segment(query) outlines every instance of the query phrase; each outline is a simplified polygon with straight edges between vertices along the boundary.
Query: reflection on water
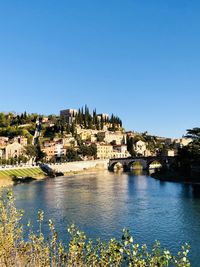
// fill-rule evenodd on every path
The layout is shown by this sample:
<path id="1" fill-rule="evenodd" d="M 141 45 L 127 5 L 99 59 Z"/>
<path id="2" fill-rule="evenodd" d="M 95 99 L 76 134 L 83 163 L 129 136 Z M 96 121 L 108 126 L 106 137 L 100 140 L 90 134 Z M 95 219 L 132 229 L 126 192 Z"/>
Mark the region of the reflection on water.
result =
<path id="1" fill-rule="evenodd" d="M 141 169 L 133 169 L 131 170 L 131 174 L 133 174 L 135 176 L 139 176 L 143 174 L 143 170 Z"/>
<path id="2" fill-rule="evenodd" d="M 87 233 L 92 238 L 100 237 L 107 240 L 113 237 L 121 238 L 121 231 L 123 227 L 129 228 L 136 241 L 150 245 L 158 238 L 164 246 L 176 252 L 185 241 L 189 242 L 192 247 L 191 257 L 193 266 L 200 266 L 198 258 L 200 251 L 199 245 L 200 241 L 200 187 L 186 185 L 175 183 L 162 182 L 145 175 L 139 170 L 135 170 L 130 173 L 117 172 L 113 173 L 105 172 L 103 173 L 79 175 L 75 177 L 59 177 L 31 183 L 18 185 L 14 189 L 18 207 L 25 209 L 26 213 L 26 217 L 24 222 L 31 218 L 36 222 L 37 211 L 42 208 L 45 212 L 46 217 L 43 229 L 46 232 L 48 228 L 48 219 L 51 218 L 54 220 L 61 237 L 66 241 L 66 229 L 68 224 L 74 223 Z"/>

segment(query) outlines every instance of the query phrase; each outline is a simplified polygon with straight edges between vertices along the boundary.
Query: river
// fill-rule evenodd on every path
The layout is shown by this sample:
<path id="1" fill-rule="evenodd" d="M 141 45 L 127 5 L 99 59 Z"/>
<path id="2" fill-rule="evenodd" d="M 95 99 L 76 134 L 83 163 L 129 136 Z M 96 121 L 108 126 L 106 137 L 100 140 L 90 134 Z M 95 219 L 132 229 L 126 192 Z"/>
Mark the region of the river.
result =
<path id="1" fill-rule="evenodd" d="M 47 231 L 47 223 L 50 218 L 54 220 L 57 229 L 62 240 L 67 240 L 66 231 L 68 225 L 74 223 L 90 237 L 95 238 L 100 237 L 105 240 L 115 237 L 120 238 L 123 226 L 128 228 L 134 237 L 136 242 L 145 243 L 151 247 L 155 240 L 160 240 L 162 245 L 174 252 L 178 251 L 184 242 L 188 242 L 191 246 L 190 258 L 193 267 L 200 267 L 200 190 L 191 186 L 182 184 L 158 181 L 145 174 L 121 173 L 113 173 L 105 171 L 105 172 L 82 174 L 76 176 L 60 177 L 38 181 L 27 184 L 21 184 L 14 187 L 14 191 L 17 207 L 25 210 L 25 217 L 24 222 L 31 218 L 36 224 L 37 212 L 40 208 L 45 211 L 44 233 Z"/>

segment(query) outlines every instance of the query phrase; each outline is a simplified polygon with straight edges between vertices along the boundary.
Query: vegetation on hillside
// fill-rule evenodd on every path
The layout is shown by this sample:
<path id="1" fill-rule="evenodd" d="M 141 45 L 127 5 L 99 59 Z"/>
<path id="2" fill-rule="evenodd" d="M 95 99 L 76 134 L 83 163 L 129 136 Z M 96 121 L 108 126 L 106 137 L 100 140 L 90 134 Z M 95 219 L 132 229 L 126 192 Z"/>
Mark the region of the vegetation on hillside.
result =
<path id="1" fill-rule="evenodd" d="M 137 141 L 141 141 L 145 142 L 146 146 L 146 149 L 153 154 L 158 154 L 162 153 L 167 150 L 173 149 L 177 149 L 176 148 L 175 144 L 170 144 L 170 145 L 158 139 L 156 136 L 150 135 L 146 132 L 140 134 L 139 133 L 134 136 L 135 137 L 129 136 L 127 138 L 127 149 L 132 156 L 138 156 L 140 155 L 136 155 L 136 153 L 134 149 L 134 145 L 135 145 Z"/>
<path id="2" fill-rule="evenodd" d="M 80 266 L 78 267 L 91 266 L 121 266 L 144 267 L 166 266 L 189 267 L 190 263 L 188 257 L 189 247 L 186 243 L 181 249 L 177 256 L 172 255 L 168 250 L 162 249 L 160 243 L 156 242 L 152 250 L 148 250 L 146 245 L 141 246 L 134 242 L 133 238 L 125 228 L 121 240 L 112 239 L 108 242 L 103 242 L 99 240 L 95 242 L 87 238 L 85 234 L 79 230 L 73 225 L 68 228 L 68 232 L 70 236 L 70 241 L 66 248 L 60 240 L 54 224 L 51 219 L 48 221 L 49 227 L 49 234 L 46 239 L 42 230 L 43 227 L 44 215 L 43 211 L 39 211 L 37 220 L 38 226 L 38 231 L 34 232 L 31 222 L 28 223 L 29 234 L 25 240 L 24 235 L 24 230 L 20 220 L 23 218 L 23 211 L 16 209 L 12 193 L 8 191 L 7 198 L 0 198 L 0 266 L 5 267 L 17 266 L 36 267 L 62 267 L 66 266 L 71 267 Z"/>
<path id="3" fill-rule="evenodd" d="M 119 129 L 119 127 L 122 127 L 122 123 L 121 119 L 113 114 L 112 114 L 110 118 L 106 117 L 105 118 L 102 114 L 100 115 L 97 114 L 96 109 L 95 109 L 90 113 L 89 109 L 86 104 L 84 109 L 82 106 L 82 108 L 78 110 L 78 112 L 75 116 L 75 118 L 74 123 L 79 125 L 83 128 L 88 129 L 93 129 L 102 130 L 104 125 L 106 124 L 109 125 L 110 130 L 116 131 L 115 130 Z"/>
<path id="4" fill-rule="evenodd" d="M 45 138 L 49 138 L 53 139 L 55 137 L 61 138 L 65 134 L 69 134 L 71 133 L 74 137 L 76 134 L 76 127 L 79 126 L 84 129 L 93 129 L 102 130 L 105 124 L 107 125 L 109 130 L 116 131 L 122 127 L 122 122 L 120 118 L 112 114 L 110 118 L 106 117 L 97 114 L 96 109 L 90 113 L 89 109 L 86 104 L 84 108 L 79 109 L 77 114 L 74 114 L 74 119 L 72 123 L 67 123 L 64 119 L 59 116 L 53 115 L 48 115 L 48 123 L 43 123 L 42 126 L 41 137 Z M 46 116 L 34 113 L 30 114 L 25 112 L 17 115 L 11 112 L 6 114 L 4 113 L 0 113 L 0 136 L 12 138 L 19 135 L 24 136 L 28 138 L 28 143 L 31 144 L 35 129 L 35 124 L 37 119 L 40 118 L 41 120 Z"/>

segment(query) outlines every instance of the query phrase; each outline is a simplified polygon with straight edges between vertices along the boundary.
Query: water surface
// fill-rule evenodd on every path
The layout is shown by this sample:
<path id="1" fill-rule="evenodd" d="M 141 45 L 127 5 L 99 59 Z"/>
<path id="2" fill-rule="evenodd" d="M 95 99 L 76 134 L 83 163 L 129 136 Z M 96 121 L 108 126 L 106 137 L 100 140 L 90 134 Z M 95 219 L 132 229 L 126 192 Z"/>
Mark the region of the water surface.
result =
<path id="1" fill-rule="evenodd" d="M 163 182 L 154 179 L 146 175 L 135 175 L 131 173 L 117 173 L 104 172 L 100 173 L 87 174 L 70 177 L 59 177 L 52 179 L 48 179 L 27 184 L 21 184 L 14 187 L 17 206 L 25 210 L 25 222 L 30 218 L 36 222 L 37 212 L 40 208 L 45 211 L 45 218 L 44 231 L 47 232 L 47 221 L 51 218 L 55 221 L 56 227 L 62 240 L 67 240 L 66 235 L 66 229 L 69 224 L 74 223 L 82 230 L 86 232 L 89 237 L 94 238 L 100 237 L 105 240 L 115 237 L 120 238 L 123 227 L 127 227 L 135 238 L 135 242 L 144 243 L 151 246 L 155 240 L 160 240 L 162 245 L 168 248 L 174 252 L 178 251 L 180 247 L 184 242 L 188 242 L 192 246 L 191 257 L 192 266 L 196 267 L 200 266 L 199 258 L 200 252 L 200 190 L 187 185 L 175 183 Z"/>

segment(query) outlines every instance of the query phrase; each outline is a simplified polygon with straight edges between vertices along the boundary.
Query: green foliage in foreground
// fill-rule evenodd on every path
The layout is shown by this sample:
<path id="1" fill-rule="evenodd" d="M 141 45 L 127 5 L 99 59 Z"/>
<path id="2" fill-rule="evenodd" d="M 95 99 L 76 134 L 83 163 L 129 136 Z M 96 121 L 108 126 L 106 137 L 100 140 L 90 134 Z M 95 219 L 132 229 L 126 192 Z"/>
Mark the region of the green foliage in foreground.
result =
<path id="1" fill-rule="evenodd" d="M 37 219 L 38 225 L 38 230 L 35 234 L 32 229 L 31 224 L 29 224 L 29 233 L 27 241 L 23 236 L 23 228 L 20 222 L 23 215 L 22 211 L 16 209 L 12 193 L 8 192 L 7 199 L 0 198 L 0 266 L 5 266 L 9 267 L 13 266 L 40 267 L 47 266 L 55 267 L 68 266 L 70 267 L 75 266 L 79 267 L 84 266 L 134 266 L 138 267 L 175 266 L 180 266 L 184 267 L 191 266 L 187 257 L 189 250 L 188 245 L 182 246 L 181 250 L 175 258 L 168 250 L 162 250 L 159 242 L 156 242 L 151 251 L 148 251 L 146 245 L 139 246 L 134 241 L 127 230 L 123 231 L 122 241 L 112 239 L 106 243 L 99 240 L 95 242 L 88 240 L 83 232 L 80 232 L 73 224 L 68 230 L 70 237 L 68 248 L 64 247 L 61 241 L 58 240 L 58 236 L 53 222 L 49 219 L 49 226 L 50 234 L 46 240 L 42 232 L 42 223 L 44 219 L 44 213 L 39 210 Z"/>

